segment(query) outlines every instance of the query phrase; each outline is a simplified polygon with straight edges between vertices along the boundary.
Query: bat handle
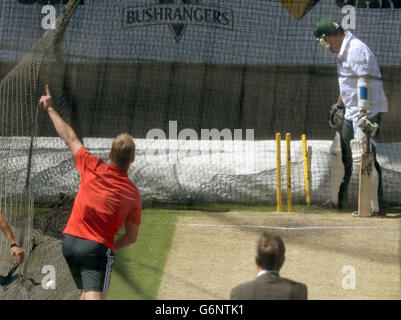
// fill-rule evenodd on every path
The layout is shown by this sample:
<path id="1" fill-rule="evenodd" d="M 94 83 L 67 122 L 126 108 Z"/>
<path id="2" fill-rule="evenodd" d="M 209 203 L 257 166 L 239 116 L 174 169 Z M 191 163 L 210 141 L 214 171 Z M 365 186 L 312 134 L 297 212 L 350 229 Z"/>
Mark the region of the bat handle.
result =
<path id="1" fill-rule="evenodd" d="M 368 153 L 370 152 L 370 134 L 368 133 L 367 132 L 366 137 L 365 152 Z"/>

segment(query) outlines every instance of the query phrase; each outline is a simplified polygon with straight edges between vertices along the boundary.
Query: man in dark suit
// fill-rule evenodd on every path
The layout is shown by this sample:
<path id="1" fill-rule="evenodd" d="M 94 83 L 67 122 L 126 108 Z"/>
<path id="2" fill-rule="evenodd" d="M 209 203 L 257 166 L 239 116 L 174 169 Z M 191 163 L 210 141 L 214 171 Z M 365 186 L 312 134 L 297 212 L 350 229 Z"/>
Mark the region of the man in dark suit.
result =
<path id="1" fill-rule="evenodd" d="M 279 272 L 285 261 L 285 246 L 283 240 L 278 236 L 264 232 L 257 241 L 257 249 L 255 261 L 259 272 L 255 280 L 239 285 L 232 289 L 230 296 L 230 300 L 307 300 L 307 289 L 306 285 L 285 278 L 279 277 Z"/>

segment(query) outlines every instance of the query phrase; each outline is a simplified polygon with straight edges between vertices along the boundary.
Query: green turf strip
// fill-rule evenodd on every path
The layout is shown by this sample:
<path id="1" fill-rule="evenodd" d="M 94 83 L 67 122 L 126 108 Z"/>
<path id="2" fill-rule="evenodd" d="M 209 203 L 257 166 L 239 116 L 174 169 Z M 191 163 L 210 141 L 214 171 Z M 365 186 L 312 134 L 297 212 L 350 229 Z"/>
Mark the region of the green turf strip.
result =
<path id="1" fill-rule="evenodd" d="M 162 279 L 164 268 L 171 246 L 175 228 L 175 224 L 177 217 L 180 213 L 175 211 L 154 209 L 145 209 L 143 212 L 142 221 L 139 231 L 137 242 L 130 246 L 121 250 L 114 252 L 118 257 L 113 266 L 111 281 L 108 297 L 109 300 L 138 300 L 143 299 L 152 300 L 157 298 L 158 290 Z M 115 237 L 119 237 L 120 233 Z"/>

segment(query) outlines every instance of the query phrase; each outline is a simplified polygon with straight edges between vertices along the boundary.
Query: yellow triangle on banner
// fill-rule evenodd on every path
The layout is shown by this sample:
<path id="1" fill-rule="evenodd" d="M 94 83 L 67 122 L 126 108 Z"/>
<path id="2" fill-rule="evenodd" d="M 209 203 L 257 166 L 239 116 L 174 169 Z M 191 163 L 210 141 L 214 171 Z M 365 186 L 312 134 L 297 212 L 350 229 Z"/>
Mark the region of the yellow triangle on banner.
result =
<path id="1" fill-rule="evenodd" d="M 320 0 L 279 0 L 284 7 L 298 20 L 301 20 L 305 14 L 311 10 L 319 1 Z"/>

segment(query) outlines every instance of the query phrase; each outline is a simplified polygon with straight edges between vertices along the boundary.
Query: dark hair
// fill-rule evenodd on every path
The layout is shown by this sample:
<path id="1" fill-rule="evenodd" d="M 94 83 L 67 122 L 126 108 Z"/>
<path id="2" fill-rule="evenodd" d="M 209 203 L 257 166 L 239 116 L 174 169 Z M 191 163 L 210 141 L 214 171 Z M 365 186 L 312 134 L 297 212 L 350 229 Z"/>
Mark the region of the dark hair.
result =
<path id="1" fill-rule="evenodd" d="M 284 261 L 285 250 L 285 246 L 283 240 L 279 236 L 264 232 L 260 237 L 257 242 L 256 255 L 256 262 L 258 266 L 266 270 L 276 270 L 276 271 L 280 269 Z"/>

